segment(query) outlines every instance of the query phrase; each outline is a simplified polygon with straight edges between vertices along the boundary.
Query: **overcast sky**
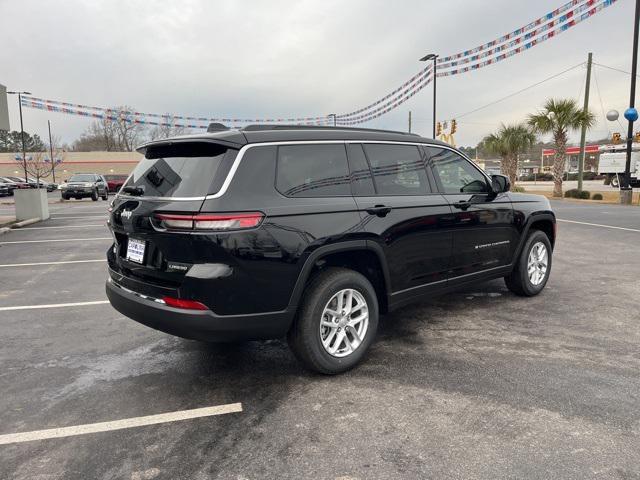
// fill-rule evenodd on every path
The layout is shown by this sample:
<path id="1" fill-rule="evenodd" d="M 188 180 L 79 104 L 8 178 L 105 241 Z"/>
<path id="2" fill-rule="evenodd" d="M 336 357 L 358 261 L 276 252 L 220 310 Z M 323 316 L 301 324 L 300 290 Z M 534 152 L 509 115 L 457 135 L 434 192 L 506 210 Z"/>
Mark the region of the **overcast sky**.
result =
<path id="1" fill-rule="evenodd" d="M 291 116 L 349 112 L 366 105 L 392 91 L 422 67 L 416 60 L 428 52 L 451 54 L 490 41 L 562 5 L 567 0 L 417 0 L 413 1 L 363 0 L 190 0 L 186 1 L 76 0 L 0 0 L 0 82 L 10 89 L 30 90 L 34 96 L 97 106 L 130 105 L 143 112 L 233 116 Z M 622 0 L 561 35 L 522 54 L 474 72 L 438 79 L 438 117 L 443 120 L 459 116 L 586 60 L 588 51 L 593 51 L 595 62 L 630 71 L 634 1 Z M 473 145 L 501 123 L 520 121 L 550 96 L 577 97 L 583 93 L 586 69 L 580 68 L 503 102 L 459 119 L 458 145 Z M 605 122 L 602 111 L 616 108 L 622 112 L 628 104 L 629 76 L 597 66 L 595 72 L 601 94 L 592 87 L 591 107 L 600 120 L 589 137 L 601 137 L 621 127 Z M 402 106 L 365 126 L 406 130 L 408 110 L 413 110 L 415 132 L 431 135 L 431 89 L 430 85 Z M 60 114 L 24 109 L 25 130 L 45 135 L 47 118 L 52 121 L 54 132 L 70 143 L 88 126 L 89 120 Z M 10 116 L 13 129 L 19 129 L 16 99 L 10 98 Z"/>

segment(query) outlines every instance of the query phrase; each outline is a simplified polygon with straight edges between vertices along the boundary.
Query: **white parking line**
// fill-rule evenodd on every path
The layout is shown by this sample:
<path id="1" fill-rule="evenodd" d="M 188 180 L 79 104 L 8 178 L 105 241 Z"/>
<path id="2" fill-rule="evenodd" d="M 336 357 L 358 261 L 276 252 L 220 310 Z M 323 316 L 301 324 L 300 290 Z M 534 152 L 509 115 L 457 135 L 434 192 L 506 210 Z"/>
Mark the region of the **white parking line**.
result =
<path id="1" fill-rule="evenodd" d="M 48 219 L 51 220 L 57 220 L 76 219 L 88 219 L 101 218 L 105 219 L 108 217 L 105 215 L 93 215 L 91 216 L 52 216 Z"/>
<path id="2" fill-rule="evenodd" d="M 129 418 L 120 420 L 96 423 L 19 433 L 0 435 L 0 445 L 27 442 L 31 441 L 80 435 L 118 430 L 124 429 L 180 421 L 204 417 L 235 413 L 239 413 L 243 411 L 241 402 L 222 405 L 153 415 Z"/>
<path id="3" fill-rule="evenodd" d="M 94 259 L 92 260 L 73 260 L 69 261 L 49 262 L 28 263 L 14 264 L 0 264 L 0 268 L 19 267 L 33 266 L 52 265 L 74 264 L 89 263 L 106 262 L 106 259 Z"/>
<path id="4" fill-rule="evenodd" d="M 76 228 L 99 227 L 106 227 L 106 224 L 92 224 L 90 225 L 75 225 L 55 226 L 35 227 L 31 227 L 21 228 L 15 231 L 35 230 L 48 229 L 55 229 Z"/>
<path id="5" fill-rule="evenodd" d="M 25 310 L 40 309 L 59 308 L 81 306 L 97 305 L 106 304 L 110 302 L 107 300 L 100 301 L 79 302 L 73 303 L 49 304 L 17 306 L 4 307 L 0 307 L 0 311 L 10 311 Z"/>
<path id="6" fill-rule="evenodd" d="M 108 240 L 112 240 L 112 237 L 97 237 L 93 238 L 59 239 L 30 240 L 16 241 L 0 242 L 0 245 L 13 244 L 38 243 L 55 242 L 76 242 L 87 241 Z"/>
<path id="7" fill-rule="evenodd" d="M 640 234 L 640 229 L 637 229 L 622 227 L 613 226 L 609 225 L 597 224 L 584 222 L 576 221 L 561 219 L 557 219 L 557 221 L 561 222 L 577 224 L 606 228 L 626 231 L 639 232 Z"/>

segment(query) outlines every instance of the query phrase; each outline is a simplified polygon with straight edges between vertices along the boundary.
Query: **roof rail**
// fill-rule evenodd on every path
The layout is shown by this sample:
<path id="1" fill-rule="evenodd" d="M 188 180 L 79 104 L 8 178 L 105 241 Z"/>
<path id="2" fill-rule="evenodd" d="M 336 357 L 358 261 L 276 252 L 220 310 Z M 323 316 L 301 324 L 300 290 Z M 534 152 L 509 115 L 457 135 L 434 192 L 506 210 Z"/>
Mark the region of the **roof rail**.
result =
<path id="1" fill-rule="evenodd" d="M 284 125 L 262 124 L 251 124 L 240 129 L 243 131 L 257 131 L 280 130 L 335 130 L 348 131 L 367 132 L 388 133 L 415 136 L 419 136 L 418 134 L 400 131 L 352 127 L 313 125 Z"/>

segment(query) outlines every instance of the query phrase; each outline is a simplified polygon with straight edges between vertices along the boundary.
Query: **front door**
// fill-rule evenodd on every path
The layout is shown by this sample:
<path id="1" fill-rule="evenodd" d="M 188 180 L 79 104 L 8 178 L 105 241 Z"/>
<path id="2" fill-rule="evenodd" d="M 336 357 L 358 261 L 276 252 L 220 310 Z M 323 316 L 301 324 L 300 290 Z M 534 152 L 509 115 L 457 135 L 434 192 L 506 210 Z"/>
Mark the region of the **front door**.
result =
<path id="1" fill-rule="evenodd" d="M 496 270 L 511 263 L 517 240 L 512 204 L 507 194 L 493 194 L 489 179 L 473 163 L 454 151 L 443 147 L 427 147 L 430 168 L 440 191 L 452 207 L 454 217 L 453 230 L 453 250 L 449 275 L 451 285 L 468 281 L 494 274 Z"/>
<path id="2" fill-rule="evenodd" d="M 401 303 L 413 297 L 445 287 L 452 245 L 451 223 L 453 218 L 451 208 L 443 196 L 434 192 L 429 182 L 426 170 L 426 156 L 416 145 L 390 144 L 366 144 L 350 143 L 348 149 L 353 192 L 362 220 L 365 231 L 372 234 L 370 239 L 377 242 L 385 252 L 391 283 L 391 303 Z"/>

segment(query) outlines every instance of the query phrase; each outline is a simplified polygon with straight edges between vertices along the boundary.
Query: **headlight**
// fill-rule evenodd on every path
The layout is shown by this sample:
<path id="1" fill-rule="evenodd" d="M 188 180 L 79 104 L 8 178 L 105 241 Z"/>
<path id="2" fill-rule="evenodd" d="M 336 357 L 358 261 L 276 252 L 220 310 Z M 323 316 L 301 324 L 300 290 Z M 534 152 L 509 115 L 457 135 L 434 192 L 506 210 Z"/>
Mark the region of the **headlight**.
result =
<path id="1" fill-rule="evenodd" d="M 84 186 L 87 187 L 92 187 L 95 185 L 92 183 L 85 183 Z"/>

